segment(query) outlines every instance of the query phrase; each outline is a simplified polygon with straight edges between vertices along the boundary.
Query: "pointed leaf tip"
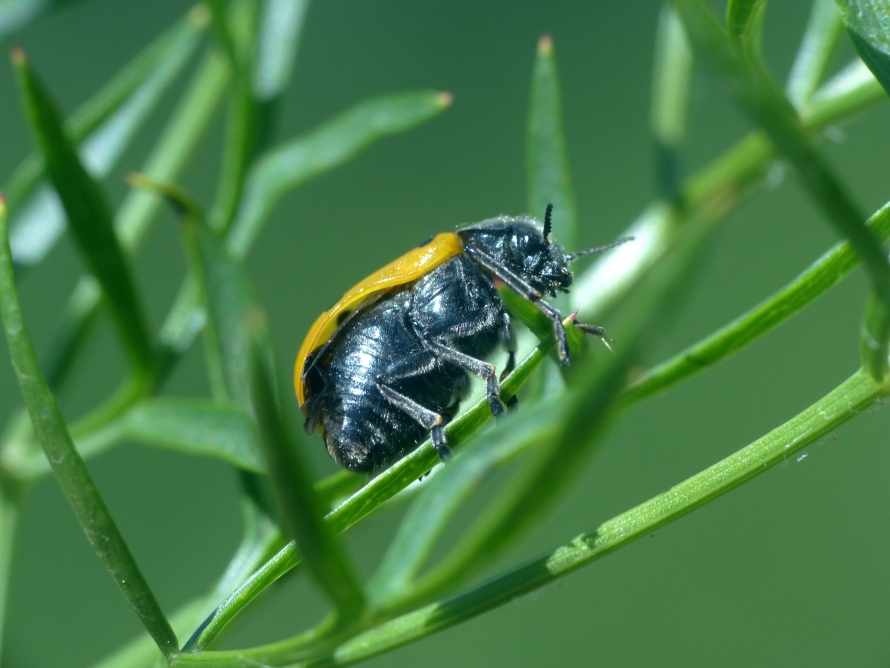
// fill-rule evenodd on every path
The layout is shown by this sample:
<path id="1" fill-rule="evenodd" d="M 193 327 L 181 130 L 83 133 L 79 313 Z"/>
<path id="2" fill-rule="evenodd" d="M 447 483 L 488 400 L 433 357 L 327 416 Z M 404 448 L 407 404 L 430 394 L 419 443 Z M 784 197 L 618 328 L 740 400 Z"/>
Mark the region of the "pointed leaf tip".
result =
<path id="1" fill-rule="evenodd" d="M 0 190 L 0 217 L 6 214 L 7 207 L 5 194 Z"/>
<path id="2" fill-rule="evenodd" d="M 197 27 L 204 28 L 210 23 L 211 17 L 211 12 L 209 8 L 206 4 L 201 3 L 194 6 L 188 15 L 188 18 L 191 23 Z"/>
<path id="3" fill-rule="evenodd" d="M 438 103 L 441 108 L 445 108 L 450 107 L 454 99 L 454 95 L 450 92 L 445 91 L 440 93 L 438 97 Z"/>
<path id="4" fill-rule="evenodd" d="M 553 41 L 552 36 L 548 33 L 544 33 L 541 37 L 538 44 L 538 50 L 539 54 L 544 55 L 548 55 L 552 53 L 553 49 Z"/>
<path id="5" fill-rule="evenodd" d="M 26 55 L 24 51 L 21 47 L 13 47 L 11 51 L 11 59 L 14 65 L 19 66 L 27 64 L 27 59 Z"/>

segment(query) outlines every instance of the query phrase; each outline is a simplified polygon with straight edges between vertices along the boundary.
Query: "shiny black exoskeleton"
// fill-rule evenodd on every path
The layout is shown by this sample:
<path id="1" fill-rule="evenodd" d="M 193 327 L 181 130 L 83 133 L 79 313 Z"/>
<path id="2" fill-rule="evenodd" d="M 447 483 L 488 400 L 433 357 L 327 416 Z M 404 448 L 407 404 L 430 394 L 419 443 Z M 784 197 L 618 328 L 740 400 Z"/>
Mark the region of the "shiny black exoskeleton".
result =
<path id="1" fill-rule="evenodd" d="M 515 366 L 515 348 L 511 319 L 494 285 L 495 278 L 535 305 L 552 320 L 561 360 L 567 364 L 569 353 L 561 314 L 542 297 L 568 291 L 573 278 L 567 263 L 575 257 L 613 246 L 567 255 L 560 246 L 550 240 L 550 206 L 543 227 L 526 218 L 498 217 L 458 230 L 465 252 L 449 259 L 424 276 L 351 315 L 324 350 L 311 363 L 305 375 L 307 389 L 306 432 L 321 424 L 327 450 L 338 463 L 355 472 L 374 472 L 386 467 L 430 436 L 443 461 L 450 454 L 442 428 L 457 412 L 459 401 L 467 394 L 471 372 L 485 381 L 491 411 L 496 417 L 504 412 L 496 370 L 486 359 L 502 343 L 509 354 L 505 374 Z M 604 337 L 603 328 L 578 325 L 591 334 Z"/>

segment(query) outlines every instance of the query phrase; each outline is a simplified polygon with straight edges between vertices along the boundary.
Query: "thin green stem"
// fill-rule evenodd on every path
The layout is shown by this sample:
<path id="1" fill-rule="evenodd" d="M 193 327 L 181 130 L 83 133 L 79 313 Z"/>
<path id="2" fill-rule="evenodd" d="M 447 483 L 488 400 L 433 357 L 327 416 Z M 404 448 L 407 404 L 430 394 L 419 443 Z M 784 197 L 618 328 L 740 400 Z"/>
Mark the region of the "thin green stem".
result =
<path id="1" fill-rule="evenodd" d="M 256 28 L 258 3 L 244 1 L 233 4 L 228 16 L 224 4 L 219 0 L 209 0 L 215 32 L 229 63 L 233 75 L 223 158 L 216 199 L 210 221 L 214 228 L 224 232 L 229 228 L 237 212 L 244 189 L 247 171 L 255 154 L 258 118 L 259 114 L 257 101 L 254 96 L 253 73 L 257 34 Z"/>
<path id="2" fill-rule="evenodd" d="M 843 24 L 834 0 L 813 0 L 810 17 L 800 46 L 790 72 L 786 89 L 788 97 L 798 109 L 805 109 L 823 77 L 843 33 Z"/>
<path id="3" fill-rule="evenodd" d="M 776 156 L 776 149 L 762 132 L 753 132 L 688 179 L 684 185 L 681 197 L 684 206 L 678 209 L 660 201 L 650 205 L 627 230 L 626 234 L 635 236 L 634 242 L 614 251 L 577 277 L 573 291 L 575 307 L 580 309 L 586 318 L 599 318 L 610 313 L 623 303 L 657 263 L 672 253 L 679 243 L 688 219 L 710 215 L 711 224 L 716 224 L 735 207 L 741 198 L 763 182 L 769 164 Z M 808 132 L 814 135 L 826 127 L 886 99 L 885 92 L 859 59 L 827 83 L 813 97 L 801 121 Z"/>
<path id="4" fill-rule="evenodd" d="M 849 240 L 860 256 L 871 279 L 873 290 L 882 308 L 872 307 L 868 324 L 874 325 L 869 332 L 876 344 L 866 346 L 866 366 L 879 382 L 889 372 L 887 346 L 890 333 L 890 266 L 883 250 L 871 232 L 862 225 L 864 218 L 848 193 L 826 161 L 815 149 L 794 108 L 757 59 L 748 58 L 720 27 L 710 9 L 700 0 L 674 0 L 674 4 L 683 22 L 695 53 L 711 65 L 730 94 L 751 119 L 760 126 L 777 148 L 794 166 L 805 188 L 816 203 L 820 205 L 835 228 Z"/>
<path id="5" fill-rule="evenodd" d="M 324 521 L 323 504 L 313 487 L 309 466 L 290 434 L 282 418 L 278 403 L 278 391 L 275 384 L 273 368 L 256 344 L 251 350 L 251 383 L 253 404 L 260 430 L 272 483 L 287 526 L 300 548 L 310 572 L 343 619 L 350 620 L 360 616 L 365 607 L 365 596 L 360 579 L 352 561 L 330 525 Z"/>
<path id="6" fill-rule="evenodd" d="M 207 58 L 194 77 L 174 115 L 166 127 L 158 145 L 143 168 L 143 172 L 160 181 L 173 181 L 182 170 L 209 126 L 229 76 L 225 61 L 219 54 Z M 96 320 L 101 296 L 96 280 L 88 276 L 79 281 L 65 309 L 63 323 L 51 342 L 46 374 L 52 389 L 57 390 L 65 384 L 70 370 Z M 160 209 L 160 199 L 154 195 L 137 189 L 130 192 L 116 216 L 117 228 L 123 249 L 129 254 L 135 253 L 152 221 Z M 73 431 L 82 436 L 86 425 L 93 429 L 104 425 L 123 410 L 152 389 L 149 385 L 139 392 L 133 392 L 134 382 L 127 379 L 118 391 L 78 422 Z M 19 447 L 24 431 L 10 426 L 0 447 L 0 458 L 18 458 L 21 452 L 31 449 Z M 163 380 L 163 374 L 157 373 L 149 378 L 153 384 Z M 24 423 L 19 412 L 12 420 L 12 424 Z"/>
<path id="7" fill-rule="evenodd" d="M 199 7 L 189 13 L 187 17 L 172 27 L 144 49 L 112 79 L 80 108 L 71 115 L 66 126 L 73 140 L 79 143 L 112 116 L 150 76 L 158 67 L 161 60 L 197 41 L 198 34 L 207 24 L 207 13 Z M 15 212 L 20 205 L 39 183 L 45 172 L 45 165 L 40 155 L 35 152 L 25 158 L 12 175 L 4 189 L 8 207 Z"/>
<path id="8" fill-rule="evenodd" d="M 632 404 L 685 380 L 736 353 L 804 308 L 851 273 L 861 262 L 848 241 L 834 246 L 794 280 L 749 311 L 700 341 L 653 368 L 627 388 L 621 401 L 622 405 Z M 890 239 L 890 204 L 883 207 L 868 220 L 868 226 L 882 242 Z"/>
<path id="9" fill-rule="evenodd" d="M 176 637 L 110 513 L 83 461 L 77 452 L 63 418 L 42 374 L 24 319 L 15 283 L 4 201 L 0 200 L 0 310 L 9 351 L 20 390 L 34 426 L 35 435 L 43 448 L 60 488 L 91 545 L 108 570 L 112 578 L 157 644 L 162 653 L 169 656 L 179 648 Z"/>
<path id="10" fill-rule="evenodd" d="M 3 656 L 4 634 L 9 598 L 10 587 L 12 579 L 12 564 L 22 506 L 22 489 L 12 481 L 0 478 L 0 661 Z"/>
<path id="11" fill-rule="evenodd" d="M 889 388 L 874 383 L 867 373 L 860 370 L 833 391 L 792 419 L 736 453 L 648 501 L 604 523 L 599 527 L 548 553 L 451 599 L 430 605 L 392 620 L 349 641 L 330 655 L 307 664 L 311 666 L 348 665 L 375 656 L 449 628 L 542 587 L 583 567 L 680 518 L 794 456 L 887 395 Z"/>

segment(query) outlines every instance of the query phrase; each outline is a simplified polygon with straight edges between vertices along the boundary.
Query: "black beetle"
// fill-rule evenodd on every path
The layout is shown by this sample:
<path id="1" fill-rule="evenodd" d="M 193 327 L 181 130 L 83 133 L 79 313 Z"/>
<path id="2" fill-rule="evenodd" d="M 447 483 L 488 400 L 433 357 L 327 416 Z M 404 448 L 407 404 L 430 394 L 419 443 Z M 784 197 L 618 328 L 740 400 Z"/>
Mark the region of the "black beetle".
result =
<path id="1" fill-rule="evenodd" d="M 552 206 L 548 205 L 543 227 L 526 217 L 498 217 L 462 228 L 455 233 L 442 233 L 357 284 L 315 322 L 303 344 L 295 364 L 295 386 L 309 435 L 318 427 L 333 459 L 351 471 L 371 473 L 386 467 L 418 446 L 429 435 L 443 461 L 449 456 L 443 426 L 456 414 L 460 400 L 468 393 L 470 373 L 484 380 L 492 415 L 499 416 L 505 410 L 494 365 L 484 360 L 502 343 L 509 355 L 504 375 L 515 366 L 515 345 L 510 316 L 495 287 L 495 278 L 535 305 L 552 321 L 560 359 L 567 365 L 570 356 L 561 314 L 542 297 L 568 291 L 573 279 L 567 263 L 577 257 L 611 248 L 627 240 L 570 255 L 550 239 Z M 588 333 L 604 338 L 603 328 L 574 323 Z"/>

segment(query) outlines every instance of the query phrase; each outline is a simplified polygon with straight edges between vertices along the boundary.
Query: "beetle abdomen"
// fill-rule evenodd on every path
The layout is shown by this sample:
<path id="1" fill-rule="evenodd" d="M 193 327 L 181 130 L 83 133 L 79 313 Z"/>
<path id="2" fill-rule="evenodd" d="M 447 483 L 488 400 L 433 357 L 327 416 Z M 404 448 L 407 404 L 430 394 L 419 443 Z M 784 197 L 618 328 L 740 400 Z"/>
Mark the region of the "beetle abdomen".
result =
<path id="1" fill-rule="evenodd" d="M 463 256 L 456 256 L 405 290 L 384 298 L 340 331 L 315 366 L 323 378 L 323 387 L 316 396 L 310 397 L 311 413 L 308 420 L 317 420 L 322 429 L 327 449 L 337 462 L 353 471 L 370 472 L 384 468 L 413 449 L 427 436 L 430 431 L 381 392 L 381 385 L 411 400 L 431 413 L 450 420 L 469 385 L 467 372 L 458 365 L 445 360 L 431 348 L 430 341 L 441 342 L 468 355 L 488 356 L 503 338 L 502 331 L 508 324 L 503 307 L 490 279 Z"/>

